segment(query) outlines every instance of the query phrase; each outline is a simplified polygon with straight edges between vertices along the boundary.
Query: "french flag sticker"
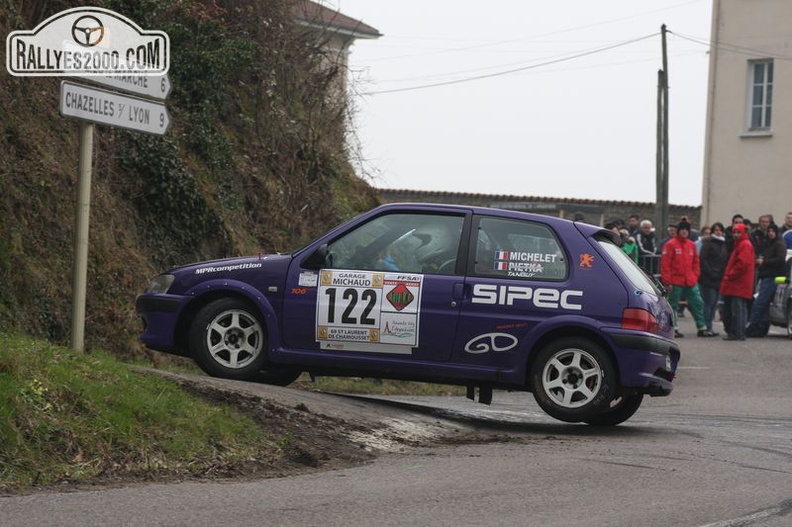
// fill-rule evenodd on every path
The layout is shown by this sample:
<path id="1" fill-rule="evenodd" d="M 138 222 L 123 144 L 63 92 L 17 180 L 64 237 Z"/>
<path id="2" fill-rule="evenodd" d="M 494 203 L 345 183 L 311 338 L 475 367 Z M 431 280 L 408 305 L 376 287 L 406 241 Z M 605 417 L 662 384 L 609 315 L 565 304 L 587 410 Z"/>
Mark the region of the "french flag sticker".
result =
<path id="1" fill-rule="evenodd" d="M 502 270 L 507 270 L 508 262 L 503 261 L 499 261 L 494 263 L 494 269 L 497 270 L 504 271 Z"/>
<path id="2" fill-rule="evenodd" d="M 509 259 L 507 251 L 496 251 L 495 255 L 495 259 L 498 260 L 507 260 Z"/>

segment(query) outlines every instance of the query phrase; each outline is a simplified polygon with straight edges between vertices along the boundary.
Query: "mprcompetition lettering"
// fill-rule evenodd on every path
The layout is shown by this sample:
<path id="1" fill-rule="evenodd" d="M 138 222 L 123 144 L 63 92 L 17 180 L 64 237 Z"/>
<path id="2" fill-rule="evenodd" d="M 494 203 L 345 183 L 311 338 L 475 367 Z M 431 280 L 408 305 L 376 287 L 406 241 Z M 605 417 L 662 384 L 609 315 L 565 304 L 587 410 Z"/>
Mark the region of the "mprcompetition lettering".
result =
<path id="1" fill-rule="evenodd" d="M 535 288 L 524 286 L 484 284 L 474 284 L 472 303 L 483 304 L 512 306 L 517 301 L 527 301 L 532 303 L 536 308 L 553 309 L 582 310 L 582 306 L 579 302 L 583 295 L 581 290 L 560 290 L 552 288 Z"/>

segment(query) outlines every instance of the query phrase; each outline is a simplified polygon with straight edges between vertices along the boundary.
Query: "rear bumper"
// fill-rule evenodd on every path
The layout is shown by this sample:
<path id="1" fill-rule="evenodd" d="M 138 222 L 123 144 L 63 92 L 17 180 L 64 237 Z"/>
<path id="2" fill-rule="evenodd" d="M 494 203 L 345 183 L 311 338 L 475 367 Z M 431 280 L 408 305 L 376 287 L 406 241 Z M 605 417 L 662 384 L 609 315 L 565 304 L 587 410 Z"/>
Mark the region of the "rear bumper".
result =
<path id="1" fill-rule="evenodd" d="M 642 334 L 628 331 L 616 330 L 609 333 L 613 343 L 613 350 L 619 365 L 620 383 L 622 387 L 653 396 L 664 396 L 670 394 L 673 389 L 672 382 L 675 376 L 681 355 L 679 348 L 674 341 L 646 333 Z"/>

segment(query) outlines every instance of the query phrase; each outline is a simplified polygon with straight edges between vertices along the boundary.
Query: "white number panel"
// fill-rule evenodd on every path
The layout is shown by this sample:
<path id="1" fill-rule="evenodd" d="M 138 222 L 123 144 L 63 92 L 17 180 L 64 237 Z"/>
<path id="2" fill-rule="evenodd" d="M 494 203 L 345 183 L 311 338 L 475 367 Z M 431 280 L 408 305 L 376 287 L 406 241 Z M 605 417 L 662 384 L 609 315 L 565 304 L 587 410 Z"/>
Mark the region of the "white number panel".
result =
<path id="1" fill-rule="evenodd" d="M 322 349 L 376 352 L 383 353 L 411 354 L 412 348 L 418 346 L 421 297 L 423 275 L 361 271 L 335 270 L 321 270 L 317 299 L 316 338 Z"/>

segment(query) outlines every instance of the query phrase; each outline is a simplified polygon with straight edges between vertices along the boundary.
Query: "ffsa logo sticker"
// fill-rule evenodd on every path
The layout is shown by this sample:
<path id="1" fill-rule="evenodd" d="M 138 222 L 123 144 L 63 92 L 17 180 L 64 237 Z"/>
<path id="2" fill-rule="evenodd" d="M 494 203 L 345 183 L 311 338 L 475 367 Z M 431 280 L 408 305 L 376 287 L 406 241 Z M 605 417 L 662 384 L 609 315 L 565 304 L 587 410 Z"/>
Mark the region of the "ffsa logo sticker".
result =
<path id="1" fill-rule="evenodd" d="M 108 9 L 93 7 L 79 7 L 63 11 L 48 18 L 31 30 L 12 31 L 6 38 L 6 65 L 10 74 L 17 76 L 81 76 L 134 74 L 139 75 L 161 75 L 167 73 L 169 68 L 170 44 L 169 37 L 165 32 L 144 30 L 127 17 Z"/>

